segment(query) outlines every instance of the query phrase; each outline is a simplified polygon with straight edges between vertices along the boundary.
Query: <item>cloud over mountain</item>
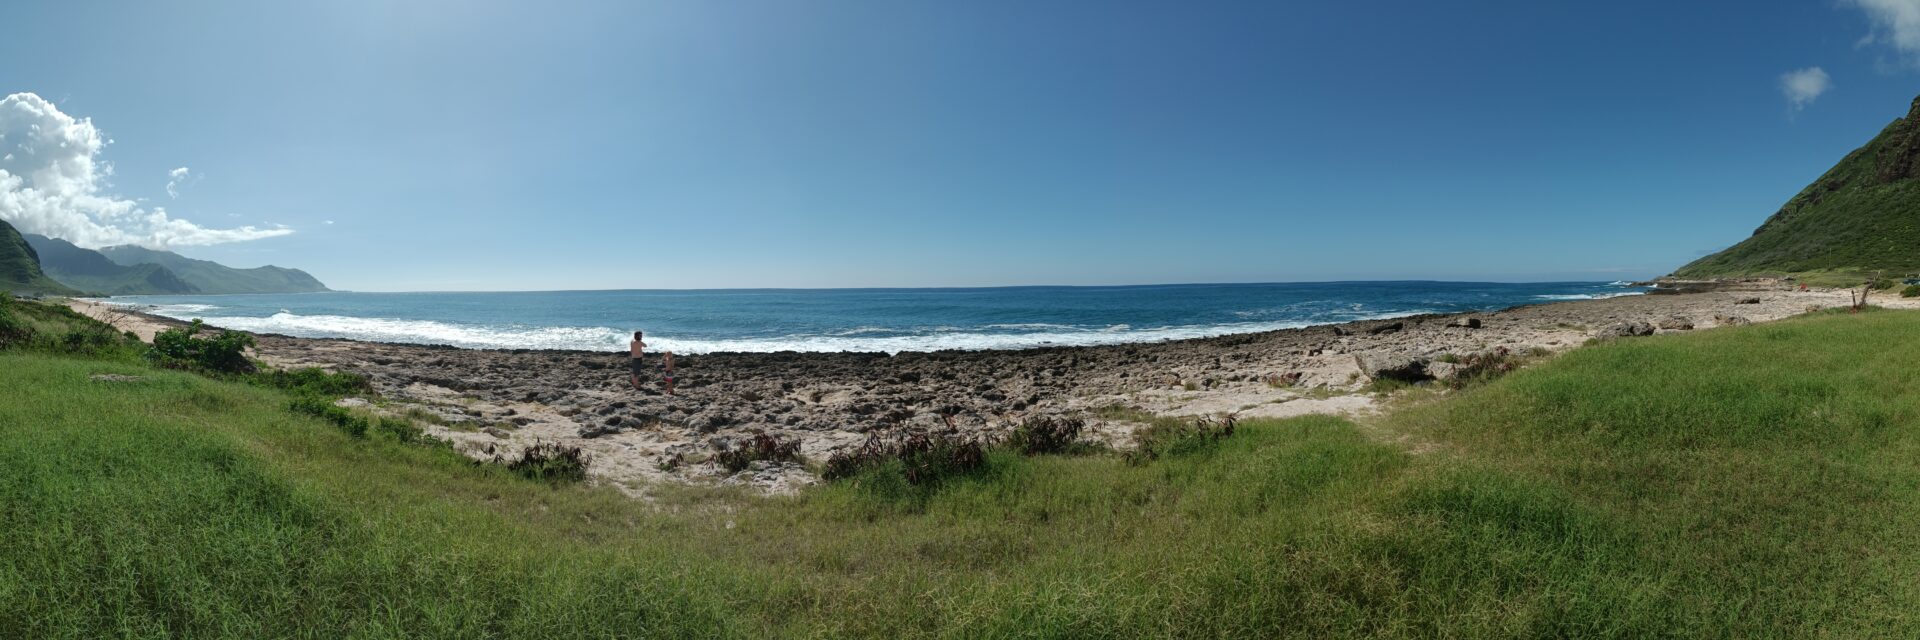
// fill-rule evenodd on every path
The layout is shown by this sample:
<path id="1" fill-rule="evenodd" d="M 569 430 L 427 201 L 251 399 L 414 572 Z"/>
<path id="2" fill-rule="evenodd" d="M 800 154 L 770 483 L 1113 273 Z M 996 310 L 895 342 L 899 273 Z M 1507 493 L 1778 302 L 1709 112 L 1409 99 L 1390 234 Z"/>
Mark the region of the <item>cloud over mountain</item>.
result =
<path id="1" fill-rule="evenodd" d="M 0 217 L 25 231 L 64 239 L 86 248 L 129 243 L 156 248 L 232 243 L 290 234 L 290 228 L 261 229 L 251 226 L 217 230 L 169 216 L 163 207 L 152 207 L 105 192 L 113 167 L 99 157 L 109 141 L 87 118 L 75 119 L 35 93 L 17 93 L 0 100 Z"/>

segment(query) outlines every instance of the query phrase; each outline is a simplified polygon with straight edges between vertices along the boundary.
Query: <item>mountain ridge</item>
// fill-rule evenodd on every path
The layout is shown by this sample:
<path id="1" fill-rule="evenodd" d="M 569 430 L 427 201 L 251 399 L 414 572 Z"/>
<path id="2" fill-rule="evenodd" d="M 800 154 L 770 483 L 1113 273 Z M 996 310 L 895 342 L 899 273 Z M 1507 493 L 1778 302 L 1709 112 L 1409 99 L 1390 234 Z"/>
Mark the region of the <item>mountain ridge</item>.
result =
<path id="1" fill-rule="evenodd" d="M 302 270 L 269 265 L 244 269 L 229 267 L 215 262 L 190 258 L 168 251 L 155 250 L 133 245 L 118 245 L 98 249 L 98 253 L 114 263 L 125 266 L 149 264 L 161 266 L 178 276 L 180 280 L 206 294 L 254 293 L 298 293 L 331 291 L 322 282 Z"/>
<path id="2" fill-rule="evenodd" d="M 0 220 L 0 291 L 36 294 L 74 294 L 78 292 L 50 278 L 42 271 L 38 254 L 14 227 L 4 220 Z"/>
<path id="3" fill-rule="evenodd" d="M 1869 142 L 1851 152 L 1789 200 L 1740 243 L 1687 264 L 1672 272 L 1674 278 L 1698 278 L 1755 275 L 1785 275 L 1812 272 L 1864 273 L 1878 271 L 1900 274 L 1920 272 L 1920 97 L 1916 97 L 1907 115 L 1894 120 Z"/>
<path id="4" fill-rule="evenodd" d="M 177 274 L 157 264 L 123 265 L 110 260 L 99 252 L 83 248 L 61 239 L 30 233 L 21 235 L 39 255 L 42 270 L 52 279 L 77 289 L 111 295 L 165 294 L 185 294 L 202 293 L 201 289 L 181 280 Z"/>

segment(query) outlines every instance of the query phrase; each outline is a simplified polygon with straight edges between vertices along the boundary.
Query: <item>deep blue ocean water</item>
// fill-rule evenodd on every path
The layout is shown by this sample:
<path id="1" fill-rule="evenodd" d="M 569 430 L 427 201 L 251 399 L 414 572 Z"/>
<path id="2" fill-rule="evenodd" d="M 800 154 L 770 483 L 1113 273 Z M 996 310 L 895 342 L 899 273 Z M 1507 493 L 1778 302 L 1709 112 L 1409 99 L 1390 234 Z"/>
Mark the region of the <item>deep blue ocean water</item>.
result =
<path id="1" fill-rule="evenodd" d="M 633 329 L 644 330 L 653 349 L 692 353 L 723 351 L 913 351 L 1105 344 L 1190 338 L 1427 313 L 1485 311 L 1550 301 L 1634 295 L 1644 291 L 1618 282 L 1470 283 L 1404 281 L 1371 282 L 927 289 L 736 290 L 644 290 L 476 293 L 332 293 L 198 296 L 126 296 L 109 301 L 180 319 L 202 318 L 217 326 L 306 337 L 336 337 L 375 341 L 445 344 L 463 347 L 624 350 Z"/>

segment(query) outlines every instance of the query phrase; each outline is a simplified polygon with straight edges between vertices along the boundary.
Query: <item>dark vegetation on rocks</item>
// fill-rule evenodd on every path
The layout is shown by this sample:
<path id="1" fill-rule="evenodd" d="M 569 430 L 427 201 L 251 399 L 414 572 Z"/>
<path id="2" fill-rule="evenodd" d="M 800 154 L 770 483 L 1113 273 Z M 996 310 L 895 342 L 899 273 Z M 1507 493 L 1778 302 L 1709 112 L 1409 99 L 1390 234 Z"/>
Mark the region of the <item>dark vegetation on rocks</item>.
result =
<path id="1" fill-rule="evenodd" d="M 496 455 L 490 462 L 523 477 L 556 485 L 580 482 L 586 479 L 590 458 L 581 448 L 554 443 L 536 443 L 521 450 L 517 455 L 509 456 L 502 454 Z"/>
<path id="2" fill-rule="evenodd" d="M 1026 420 L 1014 428 L 1007 436 L 1005 442 L 1008 447 L 1025 455 L 1040 455 L 1082 453 L 1087 451 L 1093 446 L 1081 440 L 1081 433 L 1085 427 L 1085 422 L 1081 419 L 1048 416 Z"/>
<path id="3" fill-rule="evenodd" d="M 778 462 L 801 462 L 800 453 L 800 442 L 795 439 L 782 439 L 762 432 L 732 443 L 713 457 L 715 462 L 732 474 L 748 469 L 755 461 Z"/>
<path id="4" fill-rule="evenodd" d="M 929 485 L 953 476 L 969 473 L 984 467 L 990 443 L 979 437 L 971 437 L 952 432 L 931 432 L 891 429 L 872 432 L 861 445 L 835 453 L 826 461 L 821 478 L 831 481 L 867 476 L 889 479 L 897 478 L 909 485 Z"/>
<path id="5" fill-rule="evenodd" d="M 1138 430 L 1133 435 L 1134 448 L 1125 452 L 1122 456 L 1130 463 L 1138 465 L 1166 456 L 1195 453 L 1233 435 L 1239 423 L 1237 416 L 1229 414 L 1220 416 L 1207 416 L 1184 420 L 1162 419 Z"/>

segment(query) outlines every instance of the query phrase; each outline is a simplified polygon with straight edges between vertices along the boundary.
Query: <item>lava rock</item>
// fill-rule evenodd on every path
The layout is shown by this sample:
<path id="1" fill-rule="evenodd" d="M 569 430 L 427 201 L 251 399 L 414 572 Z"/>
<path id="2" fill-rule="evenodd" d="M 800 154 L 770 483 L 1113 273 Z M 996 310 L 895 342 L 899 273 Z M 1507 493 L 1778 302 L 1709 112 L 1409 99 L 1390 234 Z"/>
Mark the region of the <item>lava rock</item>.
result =
<path id="1" fill-rule="evenodd" d="M 1371 335 L 1381 335 L 1401 331 L 1404 327 L 1404 323 L 1400 322 L 1391 322 L 1370 327 L 1365 331 Z"/>
<path id="2" fill-rule="evenodd" d="M 1665 330 L 1691 330 L 1695 328 L 1693 321 L 1689 318 L 1682 316 L 1674 316 L 1663 320 L 1658 323 L 1658 328 Z"/>
<path id="3" fill-rule="evenodd" d="M 1433 378 L 1427 372 L 1428 359 L 1397 353 L 1365 353 L 1354 355 L 1354 359 L 1362 374 L 1373 380 L 1395 380 L 1409 382 L 1416 382 Z"/>
<path id="4" fill-rule="evenodd" d="M 1632 321 L 1613 324 L 1601 329 L 1597 335 L 1602 338 L 1635 337 L 1652 335 L 1655 331 L 1655 325 L 1641 321 Z"/>

